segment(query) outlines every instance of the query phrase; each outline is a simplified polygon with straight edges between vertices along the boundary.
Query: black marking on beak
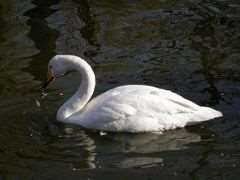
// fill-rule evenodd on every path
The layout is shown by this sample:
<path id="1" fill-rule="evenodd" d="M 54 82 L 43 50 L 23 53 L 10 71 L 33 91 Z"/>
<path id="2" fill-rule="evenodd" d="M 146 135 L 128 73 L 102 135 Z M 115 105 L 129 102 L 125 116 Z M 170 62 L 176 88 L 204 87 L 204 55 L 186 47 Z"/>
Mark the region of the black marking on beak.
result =
<path id="1" fill-rule="evenodd" d="M 44 83 L 43 82 L 42 89 L 46 89 L 49 84 L 55 79 L 52 75 L 50 78 L 48 78 Z"/>
<path id="2" fill-rule="evenodd" d="M 47 88 L 47 87 L 55 78 L 52 71 L 50 70 L 49 69 L 47 76 L 47 80 L 43 83 L 42 88 L 43 90 Z"/>

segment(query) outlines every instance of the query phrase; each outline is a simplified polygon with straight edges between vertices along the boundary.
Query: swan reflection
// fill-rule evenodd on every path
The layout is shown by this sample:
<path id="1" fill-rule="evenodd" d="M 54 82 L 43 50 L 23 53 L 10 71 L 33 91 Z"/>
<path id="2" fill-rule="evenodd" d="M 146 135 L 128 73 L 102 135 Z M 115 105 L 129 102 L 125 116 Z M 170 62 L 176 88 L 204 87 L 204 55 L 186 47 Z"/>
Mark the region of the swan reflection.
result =
<path id="1" fill-rule="evenodd" d="M 94 139 L 93 139 L 83 130 L 70 127 L 66 126 L 65 128 L 64 126 L 63 132 L 58 133 L 57 138 L 54 142 L 49 145 L 50 147 L 50 152 L 53 151 L 55 156 L 60 156 L 62 160 L 66 163 L 70 164 L 70 166 L 75 172 L 75 170 L 84 169 L 91 169 L 96 168 L 95 161 L 95 157 L 96 155 L 95 151 L 96 147 Z"/>
<path id="2" fill-rule="evenodd" d="M 174 151 L 187 149 L 189 144 L 196 143 L 201 141 L 201 136 L 197 134 L 190 132 L 185 129 L 178 129 L 180 130 L 170 131 L 163 134 L 154 134 L 150 133 L 140 134 L 109 134 L 105 136 L 100 136 L 96 137 L 96 148 L 95 150 L 97 154 L 96 159 L 99 166 L 104 167 L 132 168 L 135 167 L 151 167 L 159 165 L 164 165 L 164 159 L 162 158 L 160 153 L 164 151 Z"/>
<path id="3" fill-rule="evenodd" d="M 118 168 L 130 168 L 137 167 L 146 168 L 156 166 L 164 166 L 164 160 L 160 153 L 164 151 L 175 151 L 187 149 L 189 144 L 199 142 L 201 141 L 201 136 L 197 134 L 190 132 L 185 129 L 181 129 L 167 132 L 163 134 L 154 134 L 150 133 L 140 134 L 132 134 L 112 133 L 102 136 L 98 133 L 86 131 L 78 128 L 66 126 L 63 132 L 58 136 L 58 140 L 51 145 L 55 153 L 57 151 L 59 156 L 64 157 L 64 162 L 70 163 L 72 170 L 77 170 L 84 169 L 117 167 Z"/>
<path id="4" fill-rule="evenodd" d="M 159 134 L 149 133 L 133 135 L 134 134 L 117 134 L 107 137 L 113 141 L 114 141 L 115 146 L 113 150 L 111 151 L 125 152 L 144 153 L 151 153 L 165 151 L 181 150 L 187 148 L 188 143 L 200 142 L 201 140 L 201 136 L 197 134 L 190 132 L 189 132 L 185 129 L 178 129 L 178 130 L 166 132 L 163 134 Z M 105 147 L 108 148 L 110 147 Z"/>
<path id="5" fill-rule="evenodd" d="M 152 157 L 137 157 L 133 158 L 128 158 L 118 163 L 117 167 L 122 168 L 134 168 L 138 167 L 145 168 L 153 167 L 158 165 L 162 165 L 163 167 L 164 163 L 163 165 L 163 160 L 162 158 Z"/>

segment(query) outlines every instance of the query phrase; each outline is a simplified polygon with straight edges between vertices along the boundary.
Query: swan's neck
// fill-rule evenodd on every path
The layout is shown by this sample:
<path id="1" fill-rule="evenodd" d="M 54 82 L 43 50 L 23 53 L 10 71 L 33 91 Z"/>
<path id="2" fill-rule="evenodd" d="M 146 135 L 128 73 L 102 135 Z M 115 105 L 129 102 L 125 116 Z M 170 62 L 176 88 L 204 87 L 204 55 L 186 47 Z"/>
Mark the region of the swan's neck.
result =
<path id="1" fill-rule="evenodd" d="M 93 94 L 95 86 L 95 76 L 93 71 L 89 64 L 88 64 L 83 60 L 81 58 L 75 57 L 70 59 L 66 59 L 66 66 L 68 70 L 74 70 L 79 72 L 81 76 L 81 83 L 78 89 L 72 97 L 60 107 L 57 113 L 57 119 L 60 121 L 70 121 L 70 116 L 75 114 L 77 112 L 81 111 L 88 102 Z"/>

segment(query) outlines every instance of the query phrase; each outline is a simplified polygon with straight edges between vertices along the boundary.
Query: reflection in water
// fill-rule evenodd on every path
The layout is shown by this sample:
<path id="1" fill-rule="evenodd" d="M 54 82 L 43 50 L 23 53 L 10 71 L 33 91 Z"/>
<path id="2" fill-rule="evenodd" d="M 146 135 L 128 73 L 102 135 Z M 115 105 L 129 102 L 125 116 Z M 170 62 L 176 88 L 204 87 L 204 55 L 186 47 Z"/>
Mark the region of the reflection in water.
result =
<path id="1" fill-rule="evenodd" d="M 132 1 L 121 1 L 53 0 L 49 1 L 41 0 L 15 0 L 0 2 L 0 70 L 0 113 L 1 117 L 0 136 L 0 178 L 6 179 L 20 176 L 24 179 L 49 179 L 54 173 L 54 179 L 61 179 L 64 175 L 70 180 L 74 169 L 79 179 L 86 179 L 91 175 L 92 179 L 105 179 L 106 171 L 110 169 L 111 173 L 107 173 L 109 179 L 121 177 L 121 173 L 136 172 L 135 176 L 142 179 L 149 179 L 164 178 L 164 172 L 171 178 L 181 174 L 182 179 L 217 179 L 221 177 L 228 179 L 236 179 L 239 163 L 239 122 L 240 92 L 239 73 L 240 67 L 239 52 L 240 6 L 239 1 L 213 0 L 170 1 L 154 0 Z M 110 134 L 104 136 L 72 126 L 59 123 L 55 121 L 55 111 L 75 89 L 79 78 L 77 74 L 66 77 L 51 86 L 47 98 L 40 100 L 39 95 L 40 80 L 44 78 L 47 64 L 50 57 L 57 53 L 75 54 L 84 57 L 89 63 L 93 65 L 97 76 L 97 94 L 120 84 L 148 84 L 172 90 L 202 105 L 210 104 L 216 108 L 224 112 L 224 120 L 210 122 L 205 124 L 205 129 L 200 126 L 168 132 L 162 135 L 152 134 Z M 63 96 L 58 95 L 62 88 L 66 89 Z M 40 105 L 36 106 L 36 99 Z M 143 172 L 140 168 L 146 168 Z M 146 173 L 146 177 L 140 173 Z"/>
<path id="2" fill-rule="evenodd" d="M 74 54 L 83 57 L 92 55 L 88 52 L 96 52 L 97 43 L 95 38 L 94 33 L 95 23 L 91 15 L 88 2 L 89 1 L 82 1 L 77 2 L 73 1 L 63 1 L 58 5 L 59 11 L 48 17 L 48 21 L 51 27 L 55 29 L 59 32 L 59 35 L 56 42 L 56 49 L 57 53 L 68 54 Z"/>
<path id="3" fill-rule="evenodd" d="M 0 88 L 1 96 L 11 98 L 11 96 L 20 96 L 27 92 L 31 91 L 33 86 L 38 82 L 33 81 L 34 77 L 29 74 L 30 73 L 23 72 L 23 69 L 28 66 L 30 60 L 26 57 L 33 55 L 36 51 L 31 40 L 25 36 L 25 34 L 28 28 L 25 23 L 27 19 L 21 16 L 22 12 L 17 10 L 24 6 L 26 10 L 32 8 L 32 5 L 27 2 L 23 3 L 24 4 L 18 3 L 13 5 L 8 2 L 1 2 L 1 20 L 4 22 L 0 28 L 3 33 L 1 33 L 1 38 L 2 40 L 0 44 L 1 57 L 0 58 L 0 72 L 1 70 L 0 79 Z M 25 83 L 29 83 L 29 85 L 23 89 Z M 5 100 L 4 98 L 3 104 Z"/>
<path id="4" fill-rule="evenodd" d="M 78 170 L 88 168 L 92 169 L 97 168 L 117 167 L 119 168 L 148 167 L 156 166 L 160 164 L 164 164 L 164 157 L 161 157 L 161 152 L 182 150 L 187 149 L 189 144 L 196 143 L 201 141 L 201 137 L 197 134 L 186 131 L 188 130 L 182 129 L 168 132 L 162 135 L 158 134 L 140 134 L 136 135 L 132 134 L 117 134 L 111 133 L 105 136 L 101 136 L 97 133 L 88 134 L 82 130 L 67 126 L 66 125 L 63 132 L 56 132 L 56 126 L 50 133 L 58 137 L 50 141 L 47 146 L 49 151 L 43 151 L 42 157 L 46 156 L 49 158 L 58 160 L 66 163 L 70 163 L 72 170 Z"/>
<path id="5" fill-rule="evenodd" d="M 200 21 L 200 23 L 196 25 L 194 35 L 196 36 L 193 42 L 193 46 L 199 51 L 200 51 L 201 56 L 200 58 L 202 62 L 202 72 L 205 77 L 206 80 L 209 85 L 209 88 L 205 89 L 211 94 L 211 99 L 210 97 L 211 102 L 210 105 L 214 105 L 219 104 L 220 100 L 222 100 L 221 95 L 217 88 L 215 84 L 215 79 L 213 73 L 212 75 L 212 71 L 217 69 L 218 63 L 218 59 L 222 57 L 213 57 L 216 55 L 214 51 L 216 47 L 211 47 L 220 43 L 217 43 L 214 34 L 214 30 L 211 24 L 211 19 L 208 19 L 210 20 L 204 22 Z M 220 48 L 221 50 L 221 47 L 217 47 Z"/>
<path id="6" fill-rule="evenodd" d="M 63 134 L 58 134 L 58 138 L 48 144 L 48 147 L 50 151 L 45 153 L 51 154 L 51 158 L 55 156 L 62 161 L 66 162 L 70 164 L 71 164 L 72 171 L 73 170 L 86 169 L 84 168 L 91 169 L 96 168 L 95 162 L 95 158 L 96 154 L 95 151 L 96 147 L 95 142 L 92 138 L 83 131 L 81 130 L 74 129 L 70 127 L 65 127 L 64 130 Z"/>
<path id="7" fill-rule="evenodd" d="M 98 166 L 103 167 L 118 167 L 122 168 L 139 167 L 149 167 L 156 166 L 164 162 L 164 157 L 161 156 L 161 152 L 170 151 L 174 151 L 187 149 L 189 144 L 196 143 L 201 141 L 201 137 L 197 134 L 189 132 L 184 129 L 178 129 L 180 130 L 166 132 L 165 134 L 139 134 L 135 135 L 131 134 L 109 134 L 100 138 L 96 139 L 96 152 L 98 155 L 96 159 Z"/>
<path id="8" fill-rule="evenodd" d="M 85 0 L 75 0 L 76 4 L 73 4 L 76 6 L 77 4 L 78 8 L 78 16 L 84 23 L 84 27 L 81 28 L 81 35 L 82 35 L 84 39 L 88 41 L 90 45 L 98 46 L 95 35 L 96 30 L 96 23 L 94 18 L 91 13 L 91 7 L 89 5 L 89 1 Z"/>
<path id="9" fill-rule="evenodd" d="M 51 6 L 52 6 L 58 2 L 57 0 L 52 1 L 48 1 L 36 0 L 32 2 L 36 6 L 30 10 L 24 13 L 24 15 L 29 17 L 27 23 L 31 28 L 28 34 L 28 37 L 34 41 L 35 46 L 40 52 L 32 57 L 33 59 L 31 63 L 31 67 L 26 69 L 30 72 L 38 79 L 42 79 L 42 73 L 46 71 L 46 65 L 51 57 L 56 54 L 55 51 L 55 42 L 58 35 L 58 32 L 53 29 L 50 28 L 46 19 L 48 17 L 55 12 L 57 11 L 51 8 Z M 41 32 L 38 31 L 41 30 Z"/>
<path id="10" fill-rule="evenodd" d="M 134 157 L 132 158 L 128 158 L 125 160 L 121 161 L 117 167 L 122 168 L 148 168 L 163 164 L 163 160 L 162 158 L 154 157 Z"/>
<path id="11" fill-rule="evenodd" d="M 113 140 L 120 143 L 117 143 L 119 147 L 115 149 L 116 151 L 125 152 L 132 152 L 144 154 L 145 153 L 152 153 L 156 152 L 169 151 L 185 149 L 189 143 L 199 142 L 201 141 L 201 137 L 197 134 L 188 132 L 187 130 L 183 129 L 179 129 L 179 130 L 167 132 L 161 135 L 162 134 L 150 134 L 128 135 L 124 136 L 124 135 L 113 136 Z"/>

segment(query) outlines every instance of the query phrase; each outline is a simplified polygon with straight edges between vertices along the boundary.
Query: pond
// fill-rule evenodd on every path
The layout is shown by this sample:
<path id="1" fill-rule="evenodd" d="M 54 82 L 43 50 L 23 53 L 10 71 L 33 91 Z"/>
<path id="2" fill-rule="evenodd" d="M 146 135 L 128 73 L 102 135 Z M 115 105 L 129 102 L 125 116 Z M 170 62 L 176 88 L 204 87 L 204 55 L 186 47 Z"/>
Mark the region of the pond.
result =
<path id="1" fill-rule="evenodd" d="M 124 180 L 137 178 L 142 180 L 159 179 L 182 179 L 186 180 L 209 179 L 238 179 L 240 174 L 240 110 L 240 2 L 236 0 L 185 0 L 181 1 L 173 0 L 122 0 L 118 1 L 108 0 L 93 1 L 89 0 L 14 0 L 0 2 L 0 118 L 0 179 L 95 179 Z M 56 121 L 55 115 L 58 108 L 76 89 L 79 83 L 78 74 L 73 73 L 56 81 L 49 87 L 47 96 L 42 100 L 40 89 L 42 82 L 45 78 L 49 59 L 56 54 L 72 54 L 80 56 L 91 64 L 96 74 L 97 84 L 94 96 L 116 86 L 127 84 L 147 84 L 171 90 L 201 105 L 210 106 L 223 112 L 224 117 L 198 125 L 166 132 L 162 135 L 154 134 L 135 134 L 113 133 L 102 136 L 96 132 L 89 131 L 73 125 L 64 124 Z"/>

